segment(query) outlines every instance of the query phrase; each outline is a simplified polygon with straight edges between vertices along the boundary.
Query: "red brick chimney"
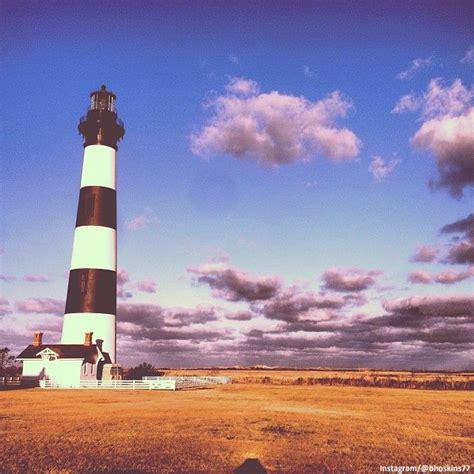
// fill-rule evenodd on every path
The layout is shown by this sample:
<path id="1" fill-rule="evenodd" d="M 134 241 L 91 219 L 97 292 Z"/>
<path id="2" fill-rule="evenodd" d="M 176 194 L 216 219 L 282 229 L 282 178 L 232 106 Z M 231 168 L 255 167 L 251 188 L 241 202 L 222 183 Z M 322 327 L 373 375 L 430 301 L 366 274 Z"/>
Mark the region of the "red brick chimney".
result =
<path id="1" fill-rule="evenodd" d="M 93 332 L 85 332 L 85 335 L 84 346 L 91 346 L 92 344 L 92 340 Z"/>
<path id="2" fill-rule="evenodd" d="M 34 334 L 33 343 L 32 345 L 37 347 L 42 345 L 42 339 L 43 333 L 41 332 L 35 332 Z"/>

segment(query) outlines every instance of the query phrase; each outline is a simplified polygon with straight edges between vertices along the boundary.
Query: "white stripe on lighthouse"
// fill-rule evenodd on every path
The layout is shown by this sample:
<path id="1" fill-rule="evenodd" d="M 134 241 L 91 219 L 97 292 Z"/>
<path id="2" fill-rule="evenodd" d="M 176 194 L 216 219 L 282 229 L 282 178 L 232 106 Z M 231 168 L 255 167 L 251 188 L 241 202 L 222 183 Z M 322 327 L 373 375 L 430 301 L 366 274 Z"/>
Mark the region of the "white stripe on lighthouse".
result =
<path id="1" fill-rule="evenodd" d="M 103 352 L 108 352 L 113 363 L 115 362 L 116 352 L 115 342 L 116 340 L 116 315 L 98 313 L 69 313 L 64 316 L 61 344 L 84 344 L 84 332 L 93 332 L 93 342 L 95 343 L 97 339 L 103 340 Z"/>
<path id="2" fill-rule="evenodd" d="M 81 188 L 88 186 L 102 186 L 116 190 L 116 151 L 114 148 L 103 145 L 90 145 L 84 148 L 84 156 L 81 183 Z"/>
<path id="3" fill-rule="evenodd" d="M 108 227 L 98 226 L 82 226 L 75 229 L 71 266 L 71 270 L 82 268 L 87 269 L 100 269 L 116 271 L 116 230 Z"/>

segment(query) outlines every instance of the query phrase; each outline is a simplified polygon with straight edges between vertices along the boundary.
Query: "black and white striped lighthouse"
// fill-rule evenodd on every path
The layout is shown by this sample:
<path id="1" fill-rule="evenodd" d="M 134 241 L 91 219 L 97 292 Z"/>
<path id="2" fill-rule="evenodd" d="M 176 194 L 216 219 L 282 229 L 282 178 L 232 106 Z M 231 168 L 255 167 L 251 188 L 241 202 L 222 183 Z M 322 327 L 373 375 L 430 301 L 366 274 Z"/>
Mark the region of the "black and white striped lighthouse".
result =
<path id="1" fill-rule="evenodd" d="M 116 286 L 117 254 L 116 219 L 117 212 L 116 199 L 116 159 L 117 143 L 124 135 L 124 126 L 122 120 L 118 119 L 115 104 L 116 96 L 103 85 L 100 90 L 90 93 L 91 102 L 87 115 L 81 118 L 79 125 L 79 132 L 84 138 L 84 154 L 78 208 L 71 263 L 61 344 L 83 344 L 84 332 L 93 333 L 95 340 L 102 344 L 103 351 L 109 353 L 112 362 L 116 363 Z"/>

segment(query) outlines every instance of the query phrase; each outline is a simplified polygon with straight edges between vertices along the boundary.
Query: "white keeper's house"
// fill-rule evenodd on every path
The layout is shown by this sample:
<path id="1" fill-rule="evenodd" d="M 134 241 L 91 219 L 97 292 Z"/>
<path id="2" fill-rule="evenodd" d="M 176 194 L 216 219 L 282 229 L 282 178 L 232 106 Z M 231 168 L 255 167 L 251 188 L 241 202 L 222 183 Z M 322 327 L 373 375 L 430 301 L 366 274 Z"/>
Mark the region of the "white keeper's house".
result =
<path id="1" fill-rule="evenodd" d="M 22 351 L 17 358 L 23 363 L 23 380 L 34 382 L 41 380 L 47 380 L 64 387 L 74 387 L 79 385 L 82 380 L 101 380 L 113 378 L 113 366 L 110 355 L 102 350 L 102 341 L 97 339 L 95 344 L 92 343 L 93 332 L 84 333 L 84 344 L 43 344 L 42 332 L 34 333 L 34 339 L 32 344 Z"/>

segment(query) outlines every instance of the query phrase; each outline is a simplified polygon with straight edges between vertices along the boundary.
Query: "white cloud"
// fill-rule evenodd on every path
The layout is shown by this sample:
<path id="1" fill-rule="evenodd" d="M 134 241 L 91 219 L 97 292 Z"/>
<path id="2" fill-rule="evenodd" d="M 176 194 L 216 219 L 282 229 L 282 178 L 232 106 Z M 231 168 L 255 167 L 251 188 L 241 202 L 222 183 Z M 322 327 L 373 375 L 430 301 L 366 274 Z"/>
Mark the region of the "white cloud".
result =
<path id="1" fill-rule="evenodd" d="M 250 158 L 274 166 L 287 163 L 307 161 L 314 155 L 321 154 L 334 161 L 353 159 L 359 153 L 360 141 L 352 131 L 346 128 L 338 128 L 335 124 L 337 118 L 346 116 L 352 104 L 336 90 L 320 101 L 312 102 L 305 98 L 282 94 L 276 91 L 265 93 L 258 93 L 258 84 L 254 81 L 234 77 L 226 87 L 229 94 L 217 97 L 210 105 L 215 113 L 200 132 L 191 136 L 191 150 L 200 157 L 216 153 L 224 153 L 240 159 Z"/>
<path id="2" fill-rule="evenodd" d="M 234 77 L 230 81 L 226 86 L 226 90 L 232 94 L 241 95 L 254 95 L 258 93 L 259 89 L 257 82 L 247 79 Z"/>
<path id="3" fill-rule="evenodd" d="M 411 64 L 409 68 L 404 71 L 400 72 L 397 76 L 398 79 L 403 80 L 408 80 L 412 78 L 418 71 L 428 66 L 432 63 L 432 57 L 424 59 L 419 58 L 414 59 Z"/>
<path id="4" fill-rule="evenodd" d="M 464 56 L 461 60 L 461 62 L 465 64 L 469 64 L 474 65 L 474 45 L 471 45 L 466 52 Z"/>
<path id="5" fill-rule="evenodd" d="M 454 116 L 465 113 L 470 108 L 472 100 L 474 97 L 474 88 L 468 89 L 463 85 L 461 80 L 457 79 L 449 86 L 444 87 L 443 83 L 439 77 L 431 80 L 425 93 L 421 95 L 417 95 L 412 93 L 401 97 L 393 109 L 391 113 L 414 112 L 421 109 L 421 113 L 422 119 L 430 119 L 447 115 Z"/>
<path id="6" fill-rule="evenodd" d="M 305 77 L 309 78 L 313 78 L 315 74 L 308 65 L 304 65 L 303 68 L 303 73 Z"/>
<path id="7" fill-rule="evenodd" d="M 157 284 L 154 280 L 150 279 L 147 279 L 139 281 L 135 284 L 135 287 L 139 290 L 143 292 L 152 293 L 156 293 L 156 290 Z"/>
<path id="8" fill-rule="evenodd" d="M 30 298 L 26 300 L 16 302 L 15 307 L 16 310 L 22 313 L 26 313 L 53 314 L 60 315 L 64 314 L 64 302 L 60 300 L 44 297 L 46 298 Z"/>
<path id="9" fill-rule="evenodd" d="M 128 230 L 135 231 L 146 227 L 155 221 L 155 219 L 151 210 L 147 208 L 143 213 L 132 218 L 128 220 L 125 224 Z"/>
<path id="10" fill-rule="evenodd" d="M 474 88 L 469 89 L 465 87 L 460 79 L 455 79 L 451 85 L 444 87 L 441 79 L 437 78 L 430 81 L 428 88 L 423 97 L 422 115 L 424 119 L 438 118 L 446 116 L 456 116 L 464 113 L 472 107 L 472 101 L 474 97 Z"/>
<path id="11" fill-rule="evenodd" d="M 379 182 L 390 175 L 394 170 L 396 166 L 400 163 L 400 159 L 391 159 L 388 163 L 380 156 L 374 156 L 368 168 L 368 170 L 373 176 L 375 180 Z"/>
<path id="12" fill-rule="evenodd" d="M 49 280 L 45 275 L 39 274 L 28 274 L 23 277 L 23 280 L 28 282 L 37 283 L 48 282 Z"/>
<path id="13" fill-rule="evenodd" d="M 454 80 L 451 85 L 444 86 L 440 78 L 431 79 L 426 92 L 420 97 L 413 94 L 401 98 L 392 111 L 396 113 L 421 109 L 421 118 L 423 122 L 420 128 L 411 139 L 411 143 L 418 147 L 428 149 L 432 151 L 438 166 L 439 178 L 430 182 L 433 187 L 446 187 L 454 197 L 458 198 L 463 195 L 464 188 L 474 184 L 474 107 L 473 103 L 474 95 L 474 87 L 466 88 L 459 79 Z"/>
<path id="14" fill-rule="evenodd" d="M 411 140 L 415 146 L 429 149 L 435 154 L 439 173 L 439 178 L 431 183 L 436 187 L 446 187 L 454 197 L 462 197 L 464 188 L 474 184 L 474 106 L 468 113 L 455 117 L 448 115 L 444 117 L 430 120 L 424 123 Z"/>
<path id="15" fill-rule="evenodd" d="M 239 64 L 240 60 L 239 59 L 236 55 L 230 54 L 228 56 L 229 61 L 234 64 Z"/>
<path id="16" fill-rule="evenodd" d="M 414 112 L 420 109 L 422 105 L 422 99 L 418 97 L 413 93 L 411 93 L 401 97 L 398 102 L 392 110 L 392 113 L 400 113 L 408 111 L 409 112 Z"/>

